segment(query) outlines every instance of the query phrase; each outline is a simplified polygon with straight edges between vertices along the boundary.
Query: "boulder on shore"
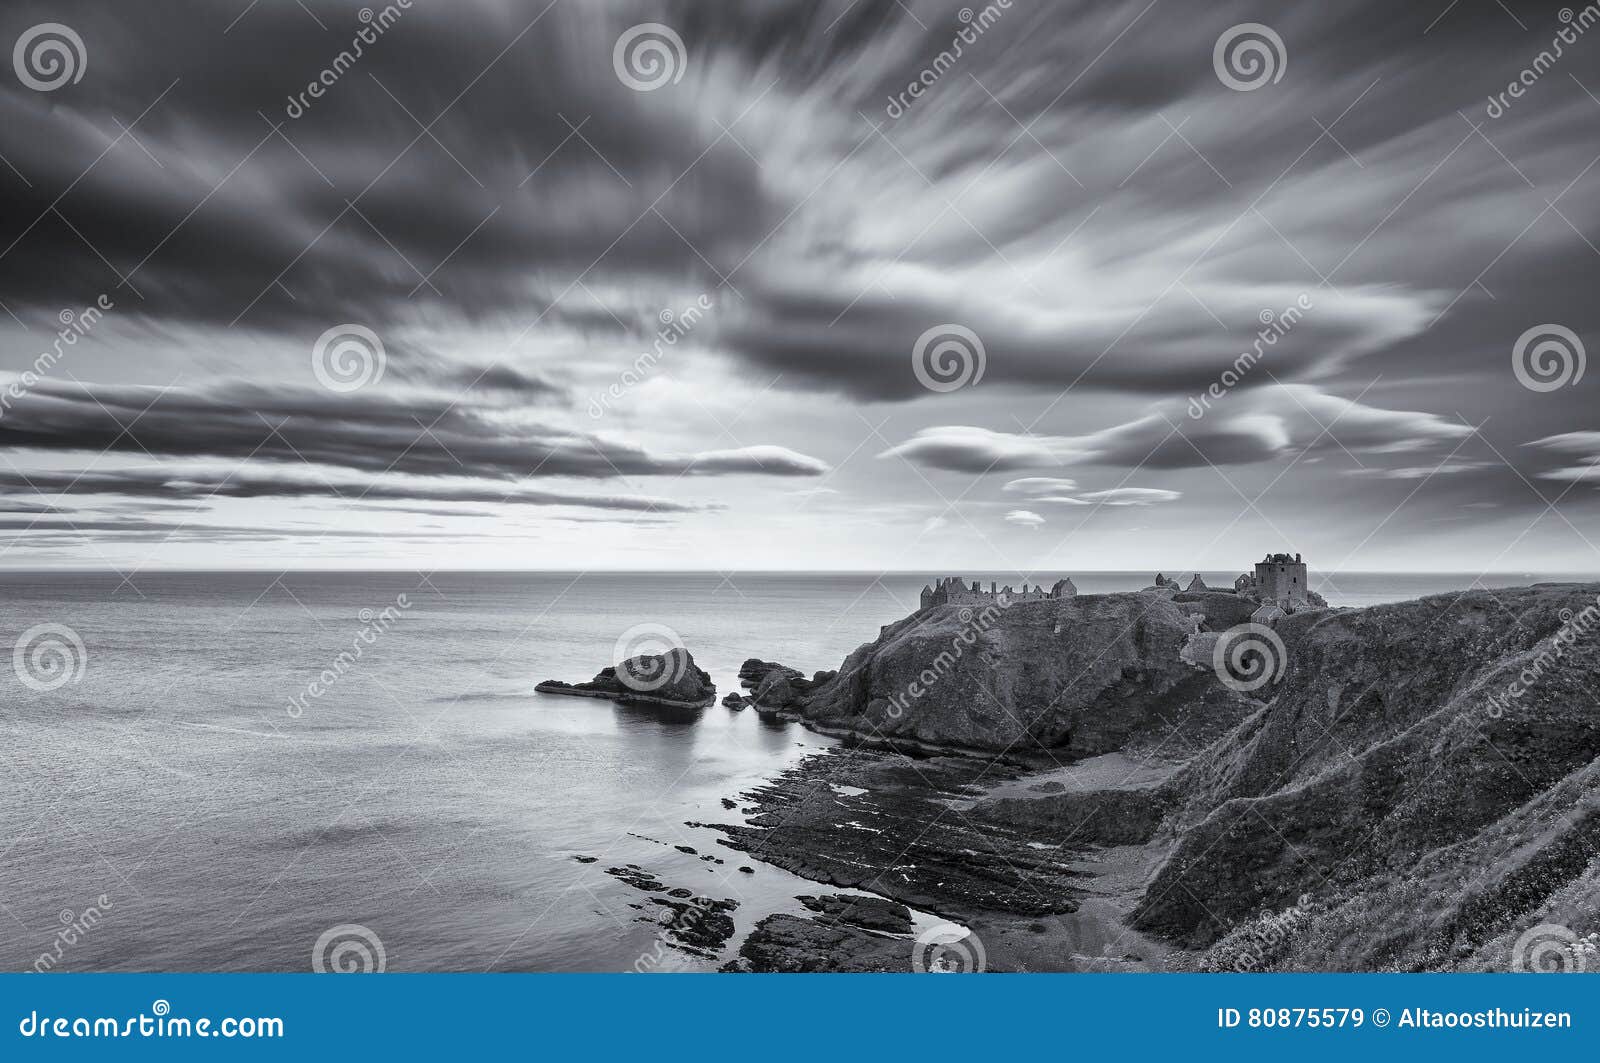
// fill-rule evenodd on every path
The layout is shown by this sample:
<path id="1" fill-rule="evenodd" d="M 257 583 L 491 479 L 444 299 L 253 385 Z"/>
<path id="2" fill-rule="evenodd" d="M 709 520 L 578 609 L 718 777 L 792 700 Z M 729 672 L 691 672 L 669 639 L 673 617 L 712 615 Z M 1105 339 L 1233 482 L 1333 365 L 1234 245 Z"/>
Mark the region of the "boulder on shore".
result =
<path id="1" fill-rule="evenodd" d="M 779 666 L 768 672 L 754 689 L 751 698 L 751 703 L 759 710 L 776 711 L 797 709 L 808 695 L 822 682 L 832 678 L 836 673 L 819 671 L 814 679 L 808 679 L 796 670 Z"/>
<path id="2" fill-rule="evenodd" d="M 744 661 L 739 670 L 738 677 L 747 689 L 755 690 L 769 674 L 775 671 L 794 677 L 802 676 L 801 671 L 773 662 L 769 662 L 756 658 L 749 658 Z"/>
<path id="3" fill-rule="evenodd" d="M 622 702 L 660 705 L 673 708 L 702 708 L 715 703 L 716 688 L 708 673 L 696 666 L 688 649 L 675 647 L 662 654 L 646 654 L 625 660 L 619 665 L 602 669 L 592 680 L 575 685 L 558 680 L 547 680 L 536 685 L 535 690 L 542 693 L 602 698 Z"/>

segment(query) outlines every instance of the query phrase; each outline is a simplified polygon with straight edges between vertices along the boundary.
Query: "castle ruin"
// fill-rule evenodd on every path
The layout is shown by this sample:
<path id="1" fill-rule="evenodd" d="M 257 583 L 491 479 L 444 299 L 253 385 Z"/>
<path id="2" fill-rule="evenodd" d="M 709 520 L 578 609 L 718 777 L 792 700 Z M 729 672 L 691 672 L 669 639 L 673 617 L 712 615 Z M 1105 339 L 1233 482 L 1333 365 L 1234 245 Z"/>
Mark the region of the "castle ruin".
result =
<path id="1" fill-rule="evenodd" d="M 1308 568 L 1301 554 L 1268 553 L 1254 565 L 1254 572 L 1241 574 L 1229 585 L 1214 588 L 1207 585 L 1198 573 L 1194 574 L 1186 588 L 1180 589 L 1180 582 L 1157 573 L 1153 586 L 1144 589 L 1167 595 L 1213 593 L 1233 593 L 1258 603 L 1261 607 L 1256 614 L 1267 623 L 1286 615 L 1310 609 L 1327 608 L 1327 602 L 1309 587 Z"/>
<path id="2" fill-rule="evenodd" d="M 1262 561 L 1256 563 L 1250 585 L 1242 591 L 1265 604 L 1273 604 L 1290 612 L 1308 607 L 1312 602 L 1307 576 L 1307 567 L 1300 554 L 1277 553 L 1266 555 Z"/>
<path id="3" fill-rule="evenodd" d="M 1258 614 L 1274 618 L 1312 608 L 1326 608 L 1325 600 L 1309 588 L 1307 565 L 1300 554 L 1276 553 L 1267 555 L 1254 565 L 1254 572 L 1242 574 L 1233 582 L 1231 592 L 1259 603 L 1263 607 Z M 1040 586 L 1001 587 L 994 581 L 986 591 L 978 581 L 967 581 L 959 577 L 944 577 L 922 589 L 920 606 L 923 610 L 944 605 L 983 605 L 997 603 L 1003 606 L 1019 603 L 1074 598 L 1078 592 L 1070 577 L 1059 580 L 1048 591 Z M 1181 594 L 1230 593 L 1228 586 L 1210 588 L 1197 572 L 1192 576 L 1186 588 L 1177 580 L 1158 572 L 1153 586 L 1144 588 L 1170 597 Z"/>
<path id="4" fill-rule="evenodd" d="M 969 585 L 960 577 L 948 577 L 937 580 L 933 585 L 924 587 L 921 593 L 921 609 L 950 604 L 964 605 L 997 603 L 1003 605 L 1075 597 L 1078 591 L 1069 577 L 1058 580 L 1048 591 L 1037 585 L 1030 589 L 1025 583 L 1019 590 L 1008 585 L 1002 588 L 994 581 L 986 592 L 976 580 Z"/>

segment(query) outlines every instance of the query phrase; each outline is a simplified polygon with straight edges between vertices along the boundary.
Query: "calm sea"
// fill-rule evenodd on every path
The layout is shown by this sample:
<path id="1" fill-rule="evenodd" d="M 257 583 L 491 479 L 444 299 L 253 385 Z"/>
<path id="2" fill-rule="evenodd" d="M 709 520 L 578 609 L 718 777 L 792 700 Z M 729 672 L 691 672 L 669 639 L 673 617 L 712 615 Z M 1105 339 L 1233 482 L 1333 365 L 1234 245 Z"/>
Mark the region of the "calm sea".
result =
<path id="1" fill-rule="evenodd" d="M 325 573 L 149 573 L 126 583 L 114 574 L 0 572 L 0 650 L 40 624 L 66 625 L 83 643 L 78 681 L 35 692 L 8 669 L 0 676 L 0 928 L 0 968 L 25 970 L 46 952 L 57 970 L 309 970 L 318 937 L 337 924 L 361 924 L 382 941 L 388 970 L 622 970 L 654 952 L 655 927 L 638 921 L 644 895 L 604 874 L 605 867 L 634 862 L 697 894 L 737 900 L 740 934 L 815 885 L 716 845 L 714 832 L 684 822 L 734 822 L 720 802 L 831 742 L 799 728 L 716 706 L 687 721 L 592 700 L 534 695 L 532 685 L 546 677 L 581 681 L 609 662 L 619 635 L 644 622 L 675 630 L 724 693 L 737 688 L 737 665 L 752 655 L 810 670 L 836 667 L 847 653 L 915 606 L 923 575 L 799 574 Z M 1356 605 L 1464 588 L 1478 576 L 1345 574 L 1321 588 L 1333 604 Z M 1082 592 L 1138 588 L 1151 573 L 1073 574 Z M 358 645 L 362 653 L 318 693 L 309 685 Z M 1509 586 L 1551 577 L 1483 577 L 1480 585 Z M 725 858 L 721 866 L 673 849 L 680 844 Z"/>

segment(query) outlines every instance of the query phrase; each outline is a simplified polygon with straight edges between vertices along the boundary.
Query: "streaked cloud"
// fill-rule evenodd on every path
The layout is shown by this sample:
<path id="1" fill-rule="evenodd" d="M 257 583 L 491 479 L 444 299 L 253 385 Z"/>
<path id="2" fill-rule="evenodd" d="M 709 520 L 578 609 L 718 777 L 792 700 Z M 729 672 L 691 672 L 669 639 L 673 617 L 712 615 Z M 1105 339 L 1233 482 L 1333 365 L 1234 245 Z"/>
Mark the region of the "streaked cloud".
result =
<path id="1" fill-rule="evenodd" d="M 662 454 L 606 436 L 534 421 L 524 413 L 435 394 L 368 391 L 338 394 L 322 390 L 226 381 L 206 388 L 153 388 L 44 381 L 15 400 L 0 423 L 0 447 L 163 456 L 251 459 L 313 464 L 376 473 L 513 478 L 535 475 L 607 479 L 631 476 L 697 476 L 741 474 L 812 477 L 827 471 L 827 463 L 782 447 L 762 445 L 684 454 Z"/>
<path id="2" fill-rule="evenodd" d="M 1382 454 L 1415 451 L 1469 437 L 1474 429 L 1430 413 L 1382 409 L 1330 395 L 1308 385 L 1275 385 L 1227 398 L 1230 407 L 1195 422 L 1176 407 L 1163 408 L 1130 422 L 1081 436 L 1024 435 L 964 425 L 930 428 L 883 452 L 879 457 L 900 457 L 928 467 L 967 473 L 1007 472 L 1090 465 L 1129 468 L 1175 469 L 1262 462 L 1309 450 L 1344 449 Z"/>
<path id="3" fill-rule="evenodd" d="M 281 499 L 329 499 L 344 502 L 395 500 L 506 504 L 516 506 L 560 506 L 629 512 L 685 513 L 722 508 L 719 503 L 693 504 L 652 496 L 608 495 L 550 490 L 527 485 L 452 479 L 411 479 L 400 477 L 361 477 L 317 472 L 309 468 L 221 467 L 183 464 L 146 466 L 104 470 L 18 472 L 0 470 L 0 489 L 32 492 L 46 496 L 83 496 L 112 495 L 146 499 L 276 498 Z"/>
<path id="4" fill-rule="evenodd" d="M 160 506 L 214 505 L 238 536 L 294 521 L 331 528 L 369 501 L 390 504 L 388 521 L 491 513 L 546 532 L 552 556 L 598 564 L 906 565 L 904 533 L 927 522 L 940 564 L 1024 567 L 1050 536 L 981 536 L 965 517 L 1016 510 L 1074 528 L 1074 557 L 1138 564 L 1195 528 L 1268 536 L 1396 567 L 1521 554 L 1591 564 L 1592 547 L 1569 530 L 1600 514 L 1591 381 L 1536 394 L 1516 382 L 1511 349 L 1527 329 L 1553 322 L 1600 350 L 1600 313 L 1591 296 L 1600 170 L 1593 162 L 1594 92 L 1574 65 L 1492 119 L 1483 102 L 1527 64 L 1556 15 L 1479 3 L 1438 10 L 1367 0 L 1315 5 L 1097 3 L 1013 4 L 915 104 L 890 115 L 885 104 L 950 44 L 962 0 L 746 0 L 519 6 L 495 0 L 415 5 L 302 115 L 285 109 L 359 28 L 362 0 L 248 6 L 179 0 L 139 9 L 89 0 L 15 0 L 0 18 L 0 41 L 42 21 L 67 23 L 87 42 L 88 76 L 46 95 L 0 78 L 0 394 L 0 468 L 17 516 L 158 515 Z M 1268 21 L 1288 50 L 1288 76 L 1253 93 L 1233 92 L 1212 71 L 1211 46 L 1233 24 Z M 671 24 L 689 50 L 682 79 L 654 93 L 633 92 L 610 65 L 618 34 L 641 20 Z M 348 394 L 316 388 L 309 356 L 326 329 L 370 327 L 386 345 L 385 373 Z M 921 336 L 956 325 L 981 344 L 982 380 L 944 392 L 928 387 L 912 362 Z M 108 526 L 6 536 L 76 544 L 82 563 L 105 561 L 90 545 L 159 540 L 160 529 Z M 90 306 L 100 294 L 116 302 L 88 336 L 60 339 L 61 310 Z M 673 344 L 657 344 L 665 317 L 690 305 L 713 307 Z M 44 379 L 11 396 L 12 374 L 47 363 Z M 1485 518 L 1441 529 L 1429 522 L 1472 506 Z M 1554 504 L 1547 526 L 1495 526 Z M 1128 517 L 1158 503 L 1185 528 Z M 153 563 L 224 558 L 191 545 Z M 1265 324 L 1304 307 L 1280 333 Z"/>

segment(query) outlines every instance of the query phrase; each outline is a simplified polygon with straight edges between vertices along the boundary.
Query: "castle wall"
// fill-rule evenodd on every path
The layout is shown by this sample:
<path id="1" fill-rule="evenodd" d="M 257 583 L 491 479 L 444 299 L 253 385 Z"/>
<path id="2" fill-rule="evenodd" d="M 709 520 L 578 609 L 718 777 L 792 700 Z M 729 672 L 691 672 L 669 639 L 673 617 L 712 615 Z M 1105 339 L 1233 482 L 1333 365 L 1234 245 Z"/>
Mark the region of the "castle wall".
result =
<path id="1" fill-rule="evenodd" d="M 1010 604 L 1049 600 L 1055 597 L 1076 595 L 1076 589 L 1069 580 L 1060 581 L 1056 586 L 1060 594 L 1039 587 L 1015 589 L 1009 586 L 1002 588 L 993 582 L 986 591 L 975 581 L 970 584 L 955 578 L 940 579 L 932 586 L 925 586 L 921 595 L 921 608 L 952 604 L 959 605 L 985 605 L 1002 601 Z"/>
<path id="2" fill-rule="evenodd" d="M 1256 563 L 1255 568 L 1255 585 L 1263 601 L 1307 601 L 1309 593 L 1306 564 L 1299 562 L 1272 561 Z"/>
<path id="3" fill-rule="evenodd" d="M 1307 566 L 1299 555 L 1279 553 L 1268 555 L 1254 566 L 1254 576 L 1242 575 L 1233 583 L 1235 591 L 1255 598 L 1263 603 L 1276 604 L 1288 611 L 1307 606 L 1314 601 L 1309 588 Z M 1058 580 L 1048 592 L 1040 586 L 1016 588 L 999 586 L 993 581 L 986 590 L 976 581 L 969 582 L 953 577 L 945 577 L 923 588 L 921 595 L 921 609 L 944 605 L 985 605 L 998 602 L 1011 603 L 1056 600 L 1077 596 L 1077 589 L 1070 579 Z M 1156 589 L 1176 594 L 1180 589 L 1178 582 L 1157 575 Z M 1190 582 L 1189 590 L 1198 592 L 1210 590 L 1197 573 Z"/>

